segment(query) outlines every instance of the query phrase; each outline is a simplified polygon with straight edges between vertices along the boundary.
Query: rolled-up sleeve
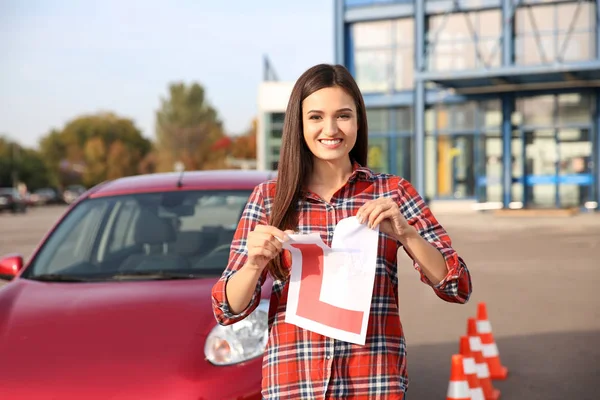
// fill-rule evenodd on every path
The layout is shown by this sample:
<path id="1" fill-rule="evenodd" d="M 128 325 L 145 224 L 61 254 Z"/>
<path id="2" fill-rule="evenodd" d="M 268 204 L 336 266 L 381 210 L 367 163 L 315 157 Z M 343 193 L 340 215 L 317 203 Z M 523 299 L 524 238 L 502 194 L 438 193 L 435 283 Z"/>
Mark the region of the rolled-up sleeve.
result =
<path id="1" fill-rule="evenodd" d="M 267 220 L 264 206 L 263 183 L 254 189 L 247 202 L 243 211 L 232 240 L 228 264 L 221 277 L 212 288 L 212 300 L 213 312 L 217 321 L 221 325 L 230 325 L 243 319 L 255 310 L 260 301 L 261 293 L 261 288 L 266 278 L 266 268 L 261 275 L 258 281 L 253 295 L 251 300 L 246 308 L 237 314 L 232 312 L 230 308 L 226 293 L 226 286 L 229 279 L 246 263 L 247 257 L 247 235 L 259 224 L 266 224 Z"/>
<path id="2" fill-rule="evenodd" d="M 414 226 L 418 233 L 442 254 L 446 263 L 447 273 L 441 282 L 434 283 L 424 274 L 419 264 L 413 260 L 415 269 L 420 273 L 421 281 L 431 286 L 438 297 L 448 302 L 465 303 L 469 300 L 472 290 L 471 276 L 465 262 L 453 248 L 450 237 L 434 216 L 423 199 L 412 185 L 406 179 L 400 179 L 398 187 L 400 211 L 410 225 Z M 405 249 L 406 254 L 410 255 Z"/>

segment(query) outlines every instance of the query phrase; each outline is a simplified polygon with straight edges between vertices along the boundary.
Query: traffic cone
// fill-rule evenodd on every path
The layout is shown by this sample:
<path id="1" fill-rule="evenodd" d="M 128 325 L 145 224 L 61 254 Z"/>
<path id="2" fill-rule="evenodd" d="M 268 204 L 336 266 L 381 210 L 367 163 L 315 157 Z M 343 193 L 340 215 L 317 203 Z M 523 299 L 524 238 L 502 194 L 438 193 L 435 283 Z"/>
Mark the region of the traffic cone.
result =
<path id="1" fill-rule="evenodd" d="M 494 388 L 489 372 L 488 366 L 482 353 L 482 346 L 481 341 L 477 333 L 476 322 L 476 318 L 468 318 L 467 335 L 469 343 L 469 349 L 474 356 L 477 371 L 477 375 L 486 400 L 496 400 L 500 398 L 500 391 Z"/>
<path id="2" fill-rule="evenodd" d="M 447 400 L 471 400 L 468 383 L 465 374 L 463 364 L 463 356 L 459 354 L 453 354 L 451 361 L 451 370 L 449 383 L 447 393 Z"/>
<path id="3" fill-rule="evenodd" d="M 470 349 L 469 340 L 468 336 L 461 336 L 460 341 L 459 352 L 463 357 L 463 363 L 465 375 L 469 385 L 471 400 L 485 400 L 485 396 L 478 377 L 477 376 L 477 369 L 474 357 Z"/>
<path id="4" fill-rule="evenodd" d="M 477 321 L 477 332 L 481 339 L 483 355 L 490 371 L 490 377 L 495 380 L 505 380 L 508 375 L 508 369 L 502 365 L 499 354 L 498 348 L 495 342 L 492 332 L 491 324 L 488 318 L 486 303 L 481 302 L 478 304 Z"/>

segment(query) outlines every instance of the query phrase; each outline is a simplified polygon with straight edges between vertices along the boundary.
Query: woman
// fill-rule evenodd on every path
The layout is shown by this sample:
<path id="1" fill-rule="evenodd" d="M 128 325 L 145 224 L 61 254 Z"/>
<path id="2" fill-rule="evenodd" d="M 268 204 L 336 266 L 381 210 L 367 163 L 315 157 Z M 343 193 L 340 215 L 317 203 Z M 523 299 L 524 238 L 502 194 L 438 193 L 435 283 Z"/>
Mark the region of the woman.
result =
<path id="1" fill-rule="evenodd" d="M 262 286 L 269 272 L 274 279 L 269 314 L 269 338 L 263 364 L 262 396 L 268 399 L 379 398 L 402 400 L 408 384 L 406 369 L 406 349 L 397 303 L 397 251 L 400 245 L 413 260 L 423 282 L 431 285 L 436 295 L 448 302 L 465 303 L 471 294 L 471 278 L 465 264 L 452 247 L 450 239 L 411 184 L 400 177 L 374 173 L 366 167 L 368 133 L 365 107 L 359 88 L 347 70 L 343 66 L 317 65 L 306 71 L 295 84 L 286 110 L 277 180 L 263 183 L 255 188 L 244 211 L 232 243 L 229 264 L 212 292 L 215 317 L 220 324 L 227 325 L 243 319 L 258 306 Z M 285 322 L 290 258 L 281 248 L 289 233 L 319 233 L 329 247 L 337 221 L 352 216 L 371 227 L 378 226 L 380 232 L 376 274 L 366 344 L 362 346 L 326 337 Z"/>

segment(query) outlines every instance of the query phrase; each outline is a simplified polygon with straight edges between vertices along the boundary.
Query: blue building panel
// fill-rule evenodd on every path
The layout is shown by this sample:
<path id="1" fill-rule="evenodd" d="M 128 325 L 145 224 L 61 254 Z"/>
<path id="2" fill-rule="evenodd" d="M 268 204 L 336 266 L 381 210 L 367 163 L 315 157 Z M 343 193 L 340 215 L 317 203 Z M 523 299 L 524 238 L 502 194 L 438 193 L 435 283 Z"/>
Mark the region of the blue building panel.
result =
<path id="1" fill-rule="evenodd" d="M 511 208 L 520 203 L 525 207 L 571 207 L 598 204 L 600 190 L 600 88 L 600 53 L 600 1 L 572 0 L 533 3 L 523 0 L 422 0 L 335 0 L 336 62 L 346 65 L 357 79 L 368 109 L 387 109 L 394 115 L 395 110 L 410 108 L 414 113 L 414 130 L 410 149 L 389 149 L 389 172 L 396 173 L 398 161 L 412 155 L 412 182 L 420 193 L 432 198 L 472 198 L 482 202 L 496 202 Z M 414 26 L 410 72 L 406 68 L 407 52 L 399 52 L 404 45 L 400 21 L 412 20 Z M 392 121 L 390 133 L 377 133 L 394 148 L 404 136 Z M 412 86 L 397 85 L 405 75 L 413 78 Z M 356 24 L 362 24 L 359 31 L 364 37 L 354 37 Z M 391 34 L 381 34 L 391 28 Z"/>

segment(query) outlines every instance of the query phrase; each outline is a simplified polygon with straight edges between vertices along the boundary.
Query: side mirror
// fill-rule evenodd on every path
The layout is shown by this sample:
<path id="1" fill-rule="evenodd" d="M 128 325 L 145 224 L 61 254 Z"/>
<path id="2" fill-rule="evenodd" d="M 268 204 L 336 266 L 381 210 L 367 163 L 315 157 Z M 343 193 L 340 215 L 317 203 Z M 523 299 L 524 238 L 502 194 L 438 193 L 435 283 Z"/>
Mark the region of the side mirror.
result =
<path id="1" fill-rule="evenodd" d="M 23 256 L 16 254 L 12 254 L 4 257 L 0 260 L 0 279 L 10 280 L 14 278 L 22 269 L 24 265 Z"/>

